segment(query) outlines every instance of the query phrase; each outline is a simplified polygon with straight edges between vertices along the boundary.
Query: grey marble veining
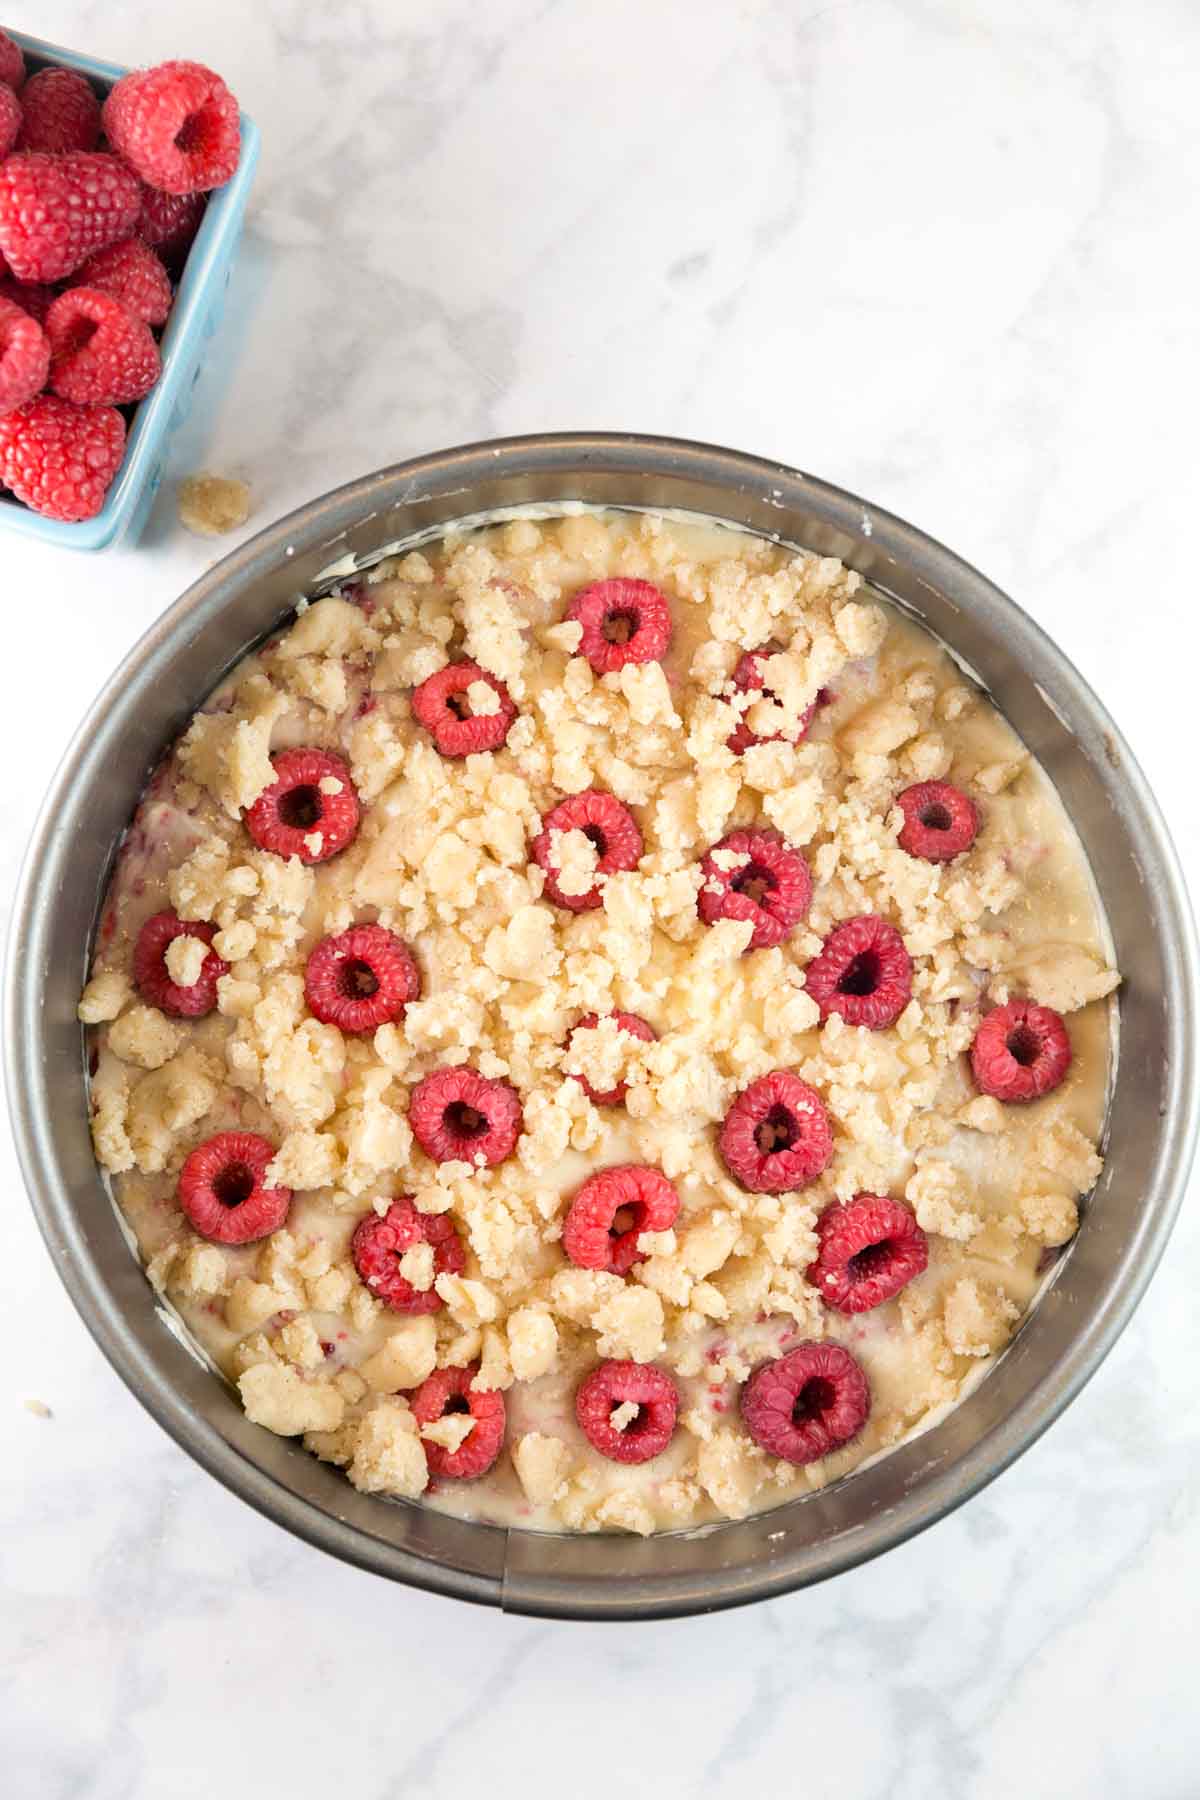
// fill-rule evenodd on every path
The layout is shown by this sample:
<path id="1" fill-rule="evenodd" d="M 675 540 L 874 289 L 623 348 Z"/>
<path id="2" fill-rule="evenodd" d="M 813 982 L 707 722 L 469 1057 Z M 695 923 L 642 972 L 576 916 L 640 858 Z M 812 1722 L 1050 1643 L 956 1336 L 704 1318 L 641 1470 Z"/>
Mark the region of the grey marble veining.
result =
<path id="1" fill-rule="evenodd" d="M 225 319 L 172 462 L 242 474 L 254 484 L 257 526 L 321 489 L 415 451 L 502 431 L 623 426 L 710 438 L 798 463 L 911 517 L 984 567 L 1036 615 L 1097 684 L 1144 761 L 1193 876 L 1200 872 L 1192 729 L 1198 646 L 1190 549 L 1200 466 L 1196 435 L 1200 12 L 1190 0 L 700 0 L 326 0 L 15 0 L 8 22 L 121 61 L 193 54 L 222 69 L 264 132 L 264 161 Z M 606 1629 L 513 1621 L 393 1588 L 295 1543 L 217 1487 L 159 1432 L 103 1364 L 59 1287 L 28 1214 L 6 1138 L 0 1241 L 0 1756 L 13 1800 L 151 1800 L 342 1793 L 360 1800 L 651 1792 L 663 1798 L 787 1791 L 861 1799 L 1184 1800 L 1200 1791 L 1200 1718 L 1195 1703 L 1200 1229 L 1193 1204 L 1136 1321 L 1086 1393 L 1042 1442 L 983 1495 L 918 1541 L 823 1588 L 719 1619 Z M 142 550 L 90 560 L 0 544 L 9 690 L 0 714 L 3 903 L 44 781 L 98 680 L 170 599 L 223 549 L 183 535 L 165 493 Z"/>

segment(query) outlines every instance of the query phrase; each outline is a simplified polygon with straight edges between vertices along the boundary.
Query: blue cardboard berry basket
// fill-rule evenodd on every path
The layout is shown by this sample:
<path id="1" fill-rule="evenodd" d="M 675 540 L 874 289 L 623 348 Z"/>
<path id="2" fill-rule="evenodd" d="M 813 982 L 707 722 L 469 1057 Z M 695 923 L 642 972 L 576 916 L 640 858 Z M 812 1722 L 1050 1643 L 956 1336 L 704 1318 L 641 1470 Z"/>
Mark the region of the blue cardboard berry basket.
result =
<path id="1" fill-rule="evenodd" d="M 0 489 L 0 527 L 55 545 L 91 551 L 135 542 L 145 523 L 159 485 L 171 436 L 186 416 L 208 344 L 218 326 L 259 151 L 260 137 L 254 122 L 242 112 L 240 163 L 229 183 L 211 193 L 199 230 L 189 251 L 161 343 L 162 371 L 155 388 L 137 405 L 127 436 L 124 458 L 101 512 L 89 520 L 69 523 L 43 518 Z M 22 48 L 31 72 L 41 66 L 54 65 L 78 71 L 105 93 L 127 71 L 123 68 L 13 31 L 9 33 Z"/>

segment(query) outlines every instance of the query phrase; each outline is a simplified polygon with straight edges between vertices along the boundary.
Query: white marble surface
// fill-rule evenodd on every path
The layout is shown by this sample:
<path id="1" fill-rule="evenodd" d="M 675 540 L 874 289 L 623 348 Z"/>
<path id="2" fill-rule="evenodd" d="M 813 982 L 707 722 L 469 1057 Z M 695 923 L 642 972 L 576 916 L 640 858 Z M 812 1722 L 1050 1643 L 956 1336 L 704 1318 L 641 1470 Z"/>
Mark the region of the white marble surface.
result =
<path id="1" fill-rule="evenodd" d="M 253 528 L 327 486 L 412 452 L 499 432 L 582 426 L 631 427 L 704 437 L 794 461 L 894 508 L 953 544 L 1020 598 L 1096 682 L 1144 761 L 1194 878 L 1200 871 L 1193 748 L 1197 634 L 1189 554 L 1200 472 L 1196 433 L 1200 10 L 1189 0 L 468 0 L 14 0 L 8 22 L 122 62 L 195 55 L 222 69 L 264 131 L 264 159 L 226 321 L 173 462 L 245 474 L 257 493 Z M 824 1588 L 722 1618 L 636 1627 L 572 1627 L 507 1619 L 387 1586 L 292 1541 L 221 1490 L 164 1437 L 107 1369 L 63 1295 L 34 1231 L 6 1142 L 0 1237 L 0 1788 L 15 1800 L 149 1800 L 346 1793 L 365 1800 L 442 1800 L 453 1795 L 746 1794 L 784 1789 L 863 1800 L 1181 1797 L 1200 1788 L 1200 1715 L 1195 1704 L 1200 1226 L 1193 1206 L 1135 1324 L 1069 1416 L 989 1491 L 920 1540 Z M 8 686 L 0 713 L 3 900 L 50 767 L 104 673 L 216 551 L 180 532 L 166 497 L 140 551 L 82 560 L 4 540 L 0 560 Z"/>

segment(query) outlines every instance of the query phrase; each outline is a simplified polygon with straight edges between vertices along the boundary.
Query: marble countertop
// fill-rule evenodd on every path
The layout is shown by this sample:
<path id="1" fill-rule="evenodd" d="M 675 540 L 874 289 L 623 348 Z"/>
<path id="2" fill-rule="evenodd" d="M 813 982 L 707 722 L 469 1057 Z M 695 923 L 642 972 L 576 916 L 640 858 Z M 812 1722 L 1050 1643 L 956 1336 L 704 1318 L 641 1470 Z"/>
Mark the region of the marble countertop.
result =
<path id="1" fill-rule="evenodd" d="M 220 68 L 263 130 L 264 157 L 225 319 L 171 464 L 243 475 L 255 489 L 254 529 L 324 488 L 417 451 L 499 433 L 565 427 L 635 428 L 712 439 L 801 465 L 911 518 L 982 566 L 1038 618 L 1101 691 L 1146 766 L 1194 881 L 1200 873 L 1194 757 L 1180 723 L 1195 718 L 1197 632 L 1191 547 L 1200 472 L 1196 430 L 1200 12 L 1185 0 L 747 0 L 689 8 L 666 0 L 335 0 L 15 1 L 7 22 L 122 63 L 191 54 Z M 163 1436 L 105 1365 L 70 1306 L 35 1233 L 5 1136 L 0 1234 L 0 1742 L 12 1800 L 158 1800 L 345 1792 L 360 1800 L 444 1800 L 461 1793 L 608 1800 L 615 1784 L 664 1797 L 796 1790 L 854 1800 L 998 1799 L 1014 1791 L 1061 1800 L 1177 1800 L 1200 1783 L 1200 1713 L 1195 1704 L 1200 1223 L 1193 1204 L 1137 1318 L 1081 1400 L 1014 1469 L 923 1538 L 821 1588 L 728 1616 L 637 1627 L 569 1626 L 508 1619 L 389 1586 L 295 1542 L 218 1487 Z M 3 905 L 45 781 L 102 677 L 170 600 L 225 549 L 184 535 L 165 491 L 141 549 L 82 559 L 4 538 L 0 551 L 8 690 L 0 716 Z"/>

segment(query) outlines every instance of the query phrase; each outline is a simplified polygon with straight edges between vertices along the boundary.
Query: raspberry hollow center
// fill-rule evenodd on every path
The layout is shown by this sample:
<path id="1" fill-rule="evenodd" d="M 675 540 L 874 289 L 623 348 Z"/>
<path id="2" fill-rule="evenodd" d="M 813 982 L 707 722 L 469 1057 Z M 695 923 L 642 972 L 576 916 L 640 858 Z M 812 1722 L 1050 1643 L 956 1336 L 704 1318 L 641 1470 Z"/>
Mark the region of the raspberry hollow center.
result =
<path id="1" fill-rule="evenodd" d="M 94 337 L 98 328 L 95 320 L 81 316 L 73 319 L 58 347 L 59 358 L 73 356 L 85 348 Z"/>
<path id="2" fill-rule="evenodd" d="M 465 1395 L 456 1393 L 448 1398 L 444 1407 L 442 1417 L 453 1414 L 461 1415 L 470 1413 L 470 1405 Z"/>
<path id="3" fill-rule="evenodd" d="M 857 1281 L 869 1280 L 887 1266 L 891 1259 L 895 1247 L 891 1240 L 885 1239 L 867 1246 L 850 1257 L 847 1262 L 847 1269 L 852 1278 Z"/>
<path id="4" fill-rule="evenodd" d="M 462 1101 L 454 1101 L 446 1109 L 444 1116 L 446 1126 L 456 1137 L 470 1139 L 484 1135 L 489 1130 L 489 1122 L 485 1115 L 477 1109 Z"/>
<path id="5" fill-rule="evenodd" d="M 872 995 L 878 987 L 881 979 L 881 967 L 878 953 L 873 948 L 857 953 L 837 982 L 837 992 L 853 996 L 864 997 Z"/>
<path id="6" fill-rule="evenodd" d="M 348 959 L 341 966 L 338 979 L 339 990 L 344 998 L 352 1000 L 370 998 L 379 990 L 379 982 L 369 964 L 359 959 Z"/>
<path id="7" fill-rule="evenodd" d="M 795 1117 L 786 1106 L 776 1105 L 756 1127 L 754 1135 L 756 1147 L 762 1154 L 767 1155 L 790 1149 L 798 1137 L 798 1129 Z"/>
<path id="8" fill-rule="evenodd" d="M 637 1209 L 631 1205 L 619 1207 L 614 1215 L 610 1230 L 610 1235 L 619 1236 L 633 1229 L 637 1221 Z"/>
<path id="9" fill-rule="evenodd" d="M 607 853 L 608 846 L 606 836 L 602 828 L 594 823 L 582 827 L 583 834 L 596 850 L 598 857 L 603 858 Z"/>
<path id="10" fill-rule="evenodd" d="M 297 830 L 309 830 L 321 820 L 323 808 L 323 800 L 318 788 L 311 784 L 301 784 L 291 789 L 281 796 L 278 807 L 279 817 L 286 827 Z"/>
<path id="11" fill-rule="evenodd" d="M 255 1179 L 253 1172 L 243 1163 L 236 1162 L 228 1165 L 217 1174 L 212 1183 L 213 1192 L 221 1205 L 230 1208 L 243 1204 L 250 1196 L 254 1189 Z"/>
<path id="12" fill-rule="evenodd" d="M 774 875 L 760 864 L 752 861 L 736 873 L 731 883 L 733 890 L 748 897 L 757 905 L 761 905 L 764 898 L 776 888 L 777 882 Z"/>
<path id="13" fill-rule="evenodd" d="M 797 1394 L 792 1411 L 792 1423 L 797 1426 L 820 1418 L 832 1408 L 836 1400 L 836 1391 L 833 1383 L 825 1377 L 815 1376 L 805 1382 Z"/>
<path id="14" fill-rule="evenodd" d="M 207 154 L 214 138 L 219 138 L 222 127 L 219 114 L 215 109 L 205 106 L 188 115 L 176 135 L 174 141 L 175 147 L 186 155 Z"/>
<path id="15" fill-rule="evenodd" d="M 1006 1039 L 1006 1047 L 1009 1053 L 1020 1066 L 1028 1068 L 1036 1062 L 1041 1052 L 1041 1043 L 1036 1033 L 1023 1023 L 1016 1026 Z"/>
<path id="16" fill-rule="evenodd" d="M 919 814 L 920 822 L 928 829 L 938 831 L 946 831 L 950 829 L 953 821 L 947 808 L 942 803 L 934 801 L 922 809 Z"/>
<path id="17" fill-rule="evenodd" d="M 607 614 L 601 626 L 601 633 L 607 643 L 622 645 L 627 644 L 636 634 L 639 628 L 640 620 L 638 613 L 632 610 L 615 610 Z"/>

